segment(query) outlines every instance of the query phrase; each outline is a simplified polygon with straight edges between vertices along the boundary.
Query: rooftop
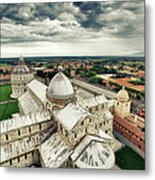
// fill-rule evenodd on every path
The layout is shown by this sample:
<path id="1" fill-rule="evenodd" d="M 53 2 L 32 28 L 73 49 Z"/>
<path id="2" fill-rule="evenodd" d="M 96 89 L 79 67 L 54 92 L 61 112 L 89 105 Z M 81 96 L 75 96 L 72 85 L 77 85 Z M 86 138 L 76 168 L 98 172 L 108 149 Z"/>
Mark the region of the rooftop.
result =
<path id="1" fill-rule="evenodd" d="M 131 132 L 143 140 L 144 140 L 144 132 L 143 132 L 132 123 L 127 120 L 126 120 L 115 114 L 114 118 L 116 122 L 118 122 L 119 123 Z"/>
<path id="2" fill-rule="evenodd" d="M 37 112 L 41 110 L 41 109 L 38 105 L 34 100 L 28 91 L 26 92 L 18 98 L 18 101 L 22 110 L 23 110 L 24 114 L 28 114 Z"/>
<path id="3" fill-rule="evenodd" d="M 23 127 L 32 125 L 42 122 L 46 121 L 51 119 L 51 117 L 50 113 L 45 111 L 41 111 L 41 112 L 34 113 L 27 115 L 21 116 L 14 118 L 4 121 L 1 121 L 0 123 L 1 133 L 7 133 L 9 131 L 19 129 Z"/>
<path id="4" fill-rule="evenodd" d="M 45 166 L 45 167 L 52 168 L 56 168 L 60 167 L 61 164 L 69 157 L 72 152 L 72 151 L 62 139 L 58 133 L 55 133 L 46 141 L 39 147 L 40 154 L 42 159 Z"/>
<path id="5" fill-rule="evenodd" d="M 26 66 L 25 62 L 22 56 L 20 56 L 18 63 L 18 65 L 14 67 L 13 72 L 13 74 L 25 74 L 30 73 L 30 69 Z"/>
<path id="6" fill-rule="evenodd" d="M 129 101 L 129 95 L 126 89 L 123 87 L 117 94 L 116 98 L 118 101 L 125 102 Z"/>
<path id="7" fill-rule="evenodd" d="M 77 146 L 74 151 L 74 152 L 71 156 L 72 159 L 76 165 L 80 168 L 98 168 L 109 169 L 113 167 L 114 165 L 115 159 L 114 154 L 110 147 L 106 142 L 106 137 L 104 138 L 88 135 L 77 145 Z"/>
<path id="8" fill-rule="evenodd" d="M 132 80 L 129 78 L 121 78 L 113 79 L 115 78 L 110 78 L 110 81 L 125 87 L 138 91 L 144 91 L 144 85 L 134 85 L 129 82 L 130 81 Z"/>
<path id="9" fill-rule="evenodd" d="M 33 79 L 27 86 L 31 91 L 32 92 L 39 98 L 42 103 L 44 103 L 46 99 L 46 92 L 47 86 L 39 81 L 35 79 Z"/>
<path id="10" fill-rule="evenodd" d="M 101 104 L 108 103 L 108 101 L 104 95 L 99 95 L 101 96 L 96 96 L 92 98 L 84 99 L 77 102 L 77 104 L 83 108 L 89 108 L 94 107 Z"/>
<path id="11" fill-rule="evenodd" d="M 77 123 L 78 123 L 83 120 L 88 116 L 90 115 L 90 114 L 79 106 L 74 104 L 70 104 L 72 103 L 69 104 L 64 108 L 57 113 L 56 118 L 66 129 L 70 131 L 73 130 Z"/>

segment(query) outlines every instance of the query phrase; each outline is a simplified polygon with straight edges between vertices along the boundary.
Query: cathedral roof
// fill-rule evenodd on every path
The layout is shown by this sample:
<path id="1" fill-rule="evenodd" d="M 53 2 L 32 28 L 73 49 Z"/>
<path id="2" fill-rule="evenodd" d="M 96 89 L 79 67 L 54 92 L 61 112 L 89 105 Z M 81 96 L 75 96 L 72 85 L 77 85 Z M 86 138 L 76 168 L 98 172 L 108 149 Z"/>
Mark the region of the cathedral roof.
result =
<path id="1" fill-rule="evenodd" d="M 88 116 L 90 115 L 90 113 L 80 107 L 80 106 L 73 104 L 69 103 L 66 107 L 61 110 L 60 110 L 56 116 L 56 118 L 67 130 L 72 131 L 79 122 L 83 120 Z"/>
<path id="2" fill-rule="evenodd" d="M 117 100 L 123 102 L 127 102 L 129 99 L 129 95 L 126 89 L 123 87 L 118 93 L 116 97 Z"/>
<path id="3" fill-rule="evenodd" d="M 46 98 L 46 92 L 47 86 L 39 81 L 35 79 L 33 79 L 27 86 L 36 97 L 43 103 L 45 102 Z"/>
<path id="4" fill-rule="evenodd" d="M 66 161 L 72 152 L 72 151 L 66 143 L 64 142 L 59 134 L 60 133 L 55 133 L 46 141 L 39 147 L 40 156 L 41 156 L 44 166 L 50 168 L 56 168 L 60 167 L 61 164 Z"/>
<path id="5" fill-rule="evenodd" d="M 69 96 L 74 94 L 74 91 L 70 81 L 69 80 L 63 73 L 62 71 L 62 67 L 60 65 L 58 68 L 59 72 L 54 76 L 49 85 L 48 90 L 47 90 L 49 95 L 54 96 L 59 96 L 57 97 L 65 96 Z"/>
<path id="6" fill-rule="evenodd" d="M 101 138 L 97 136 L 89 135 L 87 135 L 76 147 L 74 150 L 74 152 L 71 156 L 71 158 L 74 162 L 79 168 L 95 168 L 106 169 L 110 169 L 113 167 L 115 160 L 114 154 L 112 150 L 108 144 L 106 142 L 106 138 Z"/>
<path id="7" fill-rule="evenodd" d="M 105 103 L 109 103 L 108 102 L 107 98 L 103 95 L 99 95 L 101 96 L 98 96 L 86 99 L 83 99 L 76 103 L 83 108 L 89 108 L 94 107 Z"/>
<path id="8" fill-rule="evenodd" d="M 13 130 L 20 129 L 23 127 L 29 126 L 43 122 L 47 121 L 51 119 L 51 116 L 49 112 L 43 111 L 38 111 L 37 113 L 33 113 L 28 115 L 20 116 L 19 117 L 10 119 L 6 121 L 1 121 L 0 124 L 1 129 L 1 133 L 8 133 L 8 132 Z"/>
<path id="9" fill-rule="evenodd" d="M 25 74 L 30 73 L 30 69 L 25 65 L 25 62 L 22 56 L 20 56 L 18 63 L 17 67 L 16 65 L 13 71 L 13 74 Z"/>

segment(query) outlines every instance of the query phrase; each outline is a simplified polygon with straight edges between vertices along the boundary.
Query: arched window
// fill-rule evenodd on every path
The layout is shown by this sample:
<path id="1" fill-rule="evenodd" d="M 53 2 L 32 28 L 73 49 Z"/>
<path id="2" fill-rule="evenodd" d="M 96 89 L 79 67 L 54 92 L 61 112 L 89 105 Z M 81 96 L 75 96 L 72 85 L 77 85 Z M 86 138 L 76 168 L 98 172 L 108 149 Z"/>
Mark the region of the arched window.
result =
<path id="1" fill-rule="evenodd" d="M 77 138 L 77 134 L 75 132 L 74 137 Z"/>

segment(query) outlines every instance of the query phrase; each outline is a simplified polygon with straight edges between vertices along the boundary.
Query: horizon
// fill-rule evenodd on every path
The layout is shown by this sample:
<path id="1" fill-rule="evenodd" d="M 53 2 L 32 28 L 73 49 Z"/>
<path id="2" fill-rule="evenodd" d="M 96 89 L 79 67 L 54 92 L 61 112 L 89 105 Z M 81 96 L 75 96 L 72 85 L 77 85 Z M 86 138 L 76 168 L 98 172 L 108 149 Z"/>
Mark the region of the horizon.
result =
<path id="1" fill-rule="evenodd" d="M 97 56 L 93 55 L 95 56 L 91 55 L 93 56 L 88 55 L 82 56 L 69 56 L 65 55 L 67 56 L 22 56 L 24 59 L 29 58 L 120 58 L 118 57 L 123 58 L 123 57 L 126 58 L 144 58 L 145 60 L 145 55 L 143 56 L 128 56 L 114 55 L 110 56 L 110 55 L 101 56 Z M 4 59 L 19 59 L 20 57 L 21 56 L 17 56 L 15 57 L 0 57 L 0 61 Z"/>

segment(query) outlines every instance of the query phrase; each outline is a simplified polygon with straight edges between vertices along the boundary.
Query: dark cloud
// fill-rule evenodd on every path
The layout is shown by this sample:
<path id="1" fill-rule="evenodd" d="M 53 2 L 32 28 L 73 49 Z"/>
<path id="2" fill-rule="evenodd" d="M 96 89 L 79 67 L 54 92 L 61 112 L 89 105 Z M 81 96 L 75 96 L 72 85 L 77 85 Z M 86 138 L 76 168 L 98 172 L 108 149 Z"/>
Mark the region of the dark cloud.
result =
<path id="1" fill-rule="evenodd" d="M 85 2 L 63 3 L 47 3 L 13 4 L 1 4 L 1 14 L 0 16 L 2 25 L 2 42 L 5 43 L 11 41 L 13 42 L 16 41 L 58 41 L 70 40 L 72 37 L 72 40 L 79 40 L 79 36 L 84 42 L 87 39 L 100 38 L 103 36 L 123 38 L 133 37 L 143 36 L 144 32 L 144 1 L 131 1 L 124 2 L 118 1 L 107 1 L 103 2 Z M 95 33 L 99 33 L 96 36 Z"/>

